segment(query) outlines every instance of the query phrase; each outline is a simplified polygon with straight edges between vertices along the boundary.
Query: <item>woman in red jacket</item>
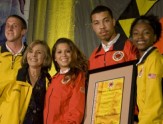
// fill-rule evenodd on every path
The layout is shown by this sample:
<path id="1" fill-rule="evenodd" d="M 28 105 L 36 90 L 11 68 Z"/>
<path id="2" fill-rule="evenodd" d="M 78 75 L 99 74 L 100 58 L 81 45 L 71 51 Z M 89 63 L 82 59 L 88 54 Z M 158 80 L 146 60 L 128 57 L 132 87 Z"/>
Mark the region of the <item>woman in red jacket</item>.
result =
<path id="1" fill-rule="evenodd" d="M 86 77 L 85 76 L 87 72 L 88 66 L 88 62 L 86 58 L 75 45 L 70 39 L 65 38 L 61 38 L 56 41 L 56 42 L 53 47 L 52 51 L 52 55 L 55 68 L 57 72 L 54 76 L 53 75 L 52 81 L 47 91 L 46 96 L 44 112 L 44 124 L 80 124 L 82 121 L 84 115 L 85 101 L 85 81 Z"/>

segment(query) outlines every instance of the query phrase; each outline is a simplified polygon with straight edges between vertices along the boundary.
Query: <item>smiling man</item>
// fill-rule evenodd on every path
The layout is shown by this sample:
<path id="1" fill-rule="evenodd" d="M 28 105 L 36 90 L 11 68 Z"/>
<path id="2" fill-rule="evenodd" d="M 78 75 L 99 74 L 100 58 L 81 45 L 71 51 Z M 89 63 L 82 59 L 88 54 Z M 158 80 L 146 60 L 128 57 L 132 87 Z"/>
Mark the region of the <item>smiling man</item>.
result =
<path id="1" fill-rule="evenodd" d="M 137 52 L 135 48 L 132 44 L 126 37 L 115 31 L 116 20 L 114 18 L 112 12 L 108 7 L 101 5 L 99 5 L 92 11 L 90 16 L 92 25 L 92 27 L 94 31 L 100 40 L 101 42 L 100 46 L 95 49 L 91 55 L 89 60 L 90 62 L 90 66 L 89 68 L 90 70 L 116 64 L 136 59 L 136 54 Z"/>
<path id="2" fill-rule="evenodd" d="M 8 83 L 6 82 L 16 79 L 16 75 L 18 70 L 21 66 L 21 61 L 23 53 L 25 49 L 25 47 L 23 43 L 22 42 L 23 37 L 25 34 L 27 29 L 27 25 L 25 20 L 21 17 L 17 15 L 11 15 L 6 19 L 5 30 L 5 36 L 7 40 L 5 43 L 0 46 L 0 84 L 2 87 L 2 84 L 5 85 Z M 0 92 L 1 94 L 1 90 L 0 88 Z"/>

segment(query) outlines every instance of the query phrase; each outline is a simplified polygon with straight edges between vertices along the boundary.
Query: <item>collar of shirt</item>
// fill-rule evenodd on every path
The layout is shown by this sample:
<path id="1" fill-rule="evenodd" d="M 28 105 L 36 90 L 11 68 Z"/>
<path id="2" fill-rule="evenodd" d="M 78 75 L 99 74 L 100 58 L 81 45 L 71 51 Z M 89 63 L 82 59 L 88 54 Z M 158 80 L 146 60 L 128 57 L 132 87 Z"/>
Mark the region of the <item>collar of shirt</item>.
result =
<path id="1" fill-rule="evenodd" d="M 16 53 L 13 52 L 7 44 L 6 42 L 6 47 L 9 52 L 10 52 L 15 56 L 16 56 L 23 51 L 25 47 L 23 43 L 22 42 L 22 46 L 20 50 Z"/>
<path id="2" fill-rule="evenodd" d="M 65 71 L 60 70 L 60 74 L 64 74 L 68 72 L 70 69 L 69 67 L 68 69 L 64 70 Z"/>
<path id="3" fill-rule="evenodd" d="M 147 55 L 150 50 L 154 48 L 153 46 L 152 46 L 148 48 L 143 55 L 139 60 L 137 64 L 136 65 L 140 64 L 143 60 L 146 55 Z"/>
<path id="4" fill-rule="evenodd" d="M 110 47 L 113 46 L 114 42 L 115 44 L 117 40 L 120 36 L 119 32 L 114 39 L 111 41 L 107 43 L 109 44 L 106 45 L 102 43 L 102 46 L 105 52 L 109 51 Z"/>

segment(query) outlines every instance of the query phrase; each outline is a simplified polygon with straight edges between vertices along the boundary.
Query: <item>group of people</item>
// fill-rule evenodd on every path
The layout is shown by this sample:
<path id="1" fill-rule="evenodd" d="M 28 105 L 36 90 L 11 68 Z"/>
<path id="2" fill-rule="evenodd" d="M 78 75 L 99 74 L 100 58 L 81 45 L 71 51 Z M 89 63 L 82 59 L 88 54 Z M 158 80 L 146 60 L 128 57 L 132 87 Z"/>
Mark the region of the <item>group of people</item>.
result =
<path id="1" fill-rule="evenodd" d="M 86 78 L 88 70 L 88 61 L 85 56 L 70 39 L 66 38 L 61 38 L 56 41 L 53 47 L 52 52 L 52 56 L 49 47 L 45 41 L 35 40 L 28 45 L 22 43 L 22 39 L 25 34 L 27 30 L 27 26 L 25 20 L 21 17 L 17 15 L 10 15 L 6 20 L 5 31 L 5 35 L 7 40 L 0 48 L 0 124 L 10 124 L 8 123 L 17 124 L 60 124 L 77 123 L 81 123 L 83 118 L 85 105 L 85 88 Z M 57 72 L 53 77 L 48 73 L 52 64 L 52 60 Z"/>
<path id="2" fill-rule="evenodd" d="M 112 12 L 107 6 L 99 5 L 93 9 L 90 16 L 93 30 L 100 39 L 101 43 L 92 53 L 88 60 L 75 44 L 73 41 L 67 38 L 59 38 L 54 44 L 51 53 L 49 47 L 45 41 L 36 40 L 27 45 L 21 42 L 23 37 L 27 31 L 27 26 L 25 20 L 21 17 L 17 15 L 11 15 L 6 19 L 5 34 L 7 40 L 4 44 L 0 46 L 0 124 L 7 124 L 11 123 L 16 124 L 82 124 L 84 117 L 85 105 L 87 84 L 88 70 L 104 67 L 133 60 L 139 60 L 137 64 L 137 77 L 136 84 L 137 88 L 136 95 L 136 102 L 135 106 L 137 106 L 138 119 L 133 123 L 144 124 L 163 124 L 163 93 L 162 89 L 163 65 L 163 57 L 154 46 L 154 43 L 157 42 L 161 35 L 161 25 L 158 18 L 153 15 L 146 16 L 144 15 L 135 19 L 131 26 L 130 33 L 130 38 L 128 39 L 115 30 L 116 21 L 113 16 Z M 51 67 L 53 61 L 53 63 L 57 73 L 52 76 L 48 73 Z"/>

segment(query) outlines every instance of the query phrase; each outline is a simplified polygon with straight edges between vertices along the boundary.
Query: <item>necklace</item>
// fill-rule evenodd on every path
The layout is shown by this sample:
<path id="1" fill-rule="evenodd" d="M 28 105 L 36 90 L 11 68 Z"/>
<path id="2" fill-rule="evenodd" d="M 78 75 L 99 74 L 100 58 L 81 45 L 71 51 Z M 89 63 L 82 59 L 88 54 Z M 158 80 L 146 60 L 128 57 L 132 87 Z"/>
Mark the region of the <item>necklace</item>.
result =
<path id="1" fill-rule="evenodd" d="M 34 87 L 36 83 L 40 76 L 40 72 L 39 74 L 34 73 L 30 73 L 29 71 L 29 76 L 31 85 Z"/>

